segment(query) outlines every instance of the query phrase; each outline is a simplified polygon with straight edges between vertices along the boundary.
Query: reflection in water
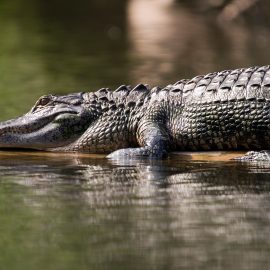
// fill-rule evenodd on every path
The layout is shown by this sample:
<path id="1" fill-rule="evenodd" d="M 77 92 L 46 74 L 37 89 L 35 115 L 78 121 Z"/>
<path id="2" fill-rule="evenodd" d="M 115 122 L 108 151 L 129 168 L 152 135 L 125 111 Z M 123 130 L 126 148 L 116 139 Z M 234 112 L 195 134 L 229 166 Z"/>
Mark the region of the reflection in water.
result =
<path id="1" fill-rule="evenodd" d="M 242 164 L 220 162 L 216 163 L 176 160 L 147 162 L 111 163 L 105 159 L 92 159 L 85 156 L 70 157 L 66 156 L 29 156 L 25 154 L 13 158 L 2 154 L 0 162 L 0 200 L 5 204 L 0 207 L 0 215 L 6 219 L 0 224 L 0 238 L 6 237 L 8 245 L 15 248 L 17 261 L 24 258 L 21 269 L 36 269 L 29 264 L 34 262 L 35 266 L 65 266 L 65 269 L 87 269 L 91 266 L 103 267 L 110 265 L 110 269 L 124 269 L 123 265 L 129 264 L 131 269 L 152 269 L 184 267 L 188 268 L 225 266 L 234 269 L 244 269 L 261 268 L 269 259 L 267 247 L 269 247 L 268 230 L 270 222 L 269 207 L 269 193 L 270 189 L 268 164 Z M 8 257 L 3 257 L 7 264 L 17 264 Z M 15 245 L 16 237 L 22 237 L 21 241 Z M 13 210 L 14 214 L 9 215 L 4 214 Z M 0 244 L 0 250 L 4 250 L 4 244 Z M 234 259 L 245 258 L 245 264 L 240 260 Z M 15 224 L 13 217 L 19 220 Z"/>

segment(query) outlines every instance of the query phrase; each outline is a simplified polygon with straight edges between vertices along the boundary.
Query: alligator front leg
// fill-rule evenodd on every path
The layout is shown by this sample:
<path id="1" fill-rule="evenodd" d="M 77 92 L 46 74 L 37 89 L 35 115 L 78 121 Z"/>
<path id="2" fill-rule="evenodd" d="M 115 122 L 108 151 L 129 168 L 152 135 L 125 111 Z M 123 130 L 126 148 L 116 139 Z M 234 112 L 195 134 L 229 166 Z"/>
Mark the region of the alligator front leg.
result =
<path id="1" fill-rule="evenodd" d="M 112 159 L 131 158 L 164 158 L 167 156 L 168 150 L 168 140 L 166 135 L 158 127 L 148 126 L 148 130 L 142 134 L 141 133 L 142 146 L 138 148 L 128 148 L 117 150 L 108 155 L 107 157 Z"/>
<path id="2" fill-rule="evenodd" d="M 141 147 L 135 148 L 129 148 L 117 150 L 113 152 L 106 157 L 113 159 L 132 158 L 166 158 L 169 150 L 169 143 L 170 141 L 168 131 L 166 127 L 166 116 L 163 110 L 157 109 L 155 110 L 150 110 L 148 114 L 140 121 L 136 135 L 138 143 Z"/>

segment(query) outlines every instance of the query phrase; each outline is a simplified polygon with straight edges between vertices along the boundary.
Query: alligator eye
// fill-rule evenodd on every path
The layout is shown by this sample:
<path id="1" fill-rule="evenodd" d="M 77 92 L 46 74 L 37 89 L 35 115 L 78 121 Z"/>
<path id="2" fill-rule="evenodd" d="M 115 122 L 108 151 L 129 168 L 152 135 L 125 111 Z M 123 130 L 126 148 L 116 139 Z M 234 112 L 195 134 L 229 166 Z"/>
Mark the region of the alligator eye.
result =
<path id="1" fill-rule="evenodd" d="M 41 97 L 38 101 L 36 105 L 37 106 L 44 106 L 48 104 L 51 100 L 48 96 L 43 96 L 45 97 Z"/>
<path id="2" fill-rule="evenodd" d="M 40 109 L 45 106 L 51 102 L 51 100 L 50 96 L 44 96 L 39 99 L 31 110 L 31 112 L 34 112 Z"/>

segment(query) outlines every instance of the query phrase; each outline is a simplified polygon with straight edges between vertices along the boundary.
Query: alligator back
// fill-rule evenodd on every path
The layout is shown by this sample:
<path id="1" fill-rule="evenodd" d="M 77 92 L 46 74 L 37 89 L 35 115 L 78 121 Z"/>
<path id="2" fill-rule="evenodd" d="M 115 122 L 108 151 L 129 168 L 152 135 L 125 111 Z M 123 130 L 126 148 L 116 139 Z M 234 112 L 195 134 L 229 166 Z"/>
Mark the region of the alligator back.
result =
<path id="1" fill-rule="evenodd" d="M 212 73 L 202 76 L 197 76 L 190 80 L 181 80 L 174 84 L 172 91 L 176 91 L 177 88 L 181 91 L 182 101 L 184 104 L 212 103 L 240 101 L 247 100 L 257 100 L 259 101 L 270 100 L 270 66 L 263 66 L 261 67 L 255 67 L 244 69 L 228 70 Z"/>

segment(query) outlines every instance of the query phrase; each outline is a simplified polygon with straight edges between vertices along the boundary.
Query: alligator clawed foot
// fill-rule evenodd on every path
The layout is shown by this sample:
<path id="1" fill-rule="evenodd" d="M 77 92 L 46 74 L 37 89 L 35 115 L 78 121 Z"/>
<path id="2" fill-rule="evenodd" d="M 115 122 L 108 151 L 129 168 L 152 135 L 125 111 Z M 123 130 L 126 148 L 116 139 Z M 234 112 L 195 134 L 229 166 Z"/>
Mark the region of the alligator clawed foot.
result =
<path id="1" fill-rule="evenodd" d="M 268 150 L 264 150 L 260 151 L 250 151 L 248 152 L 243 156 L 235 158 L 232 160 L 243 161 L 270 161 L 270 151 Z"/>
<path id="2" fill-rule="evenodd" d="M 149 158 L 153 159 L 158 158 L 163 158 L 167 157 L 167 152 L 164 151 L 154 152 L 147 148 L 141 147 L 143 148 L 128 148 L 117 150 L 108 155 L 107 158 L 112 159 L 134 159 Z"/>

